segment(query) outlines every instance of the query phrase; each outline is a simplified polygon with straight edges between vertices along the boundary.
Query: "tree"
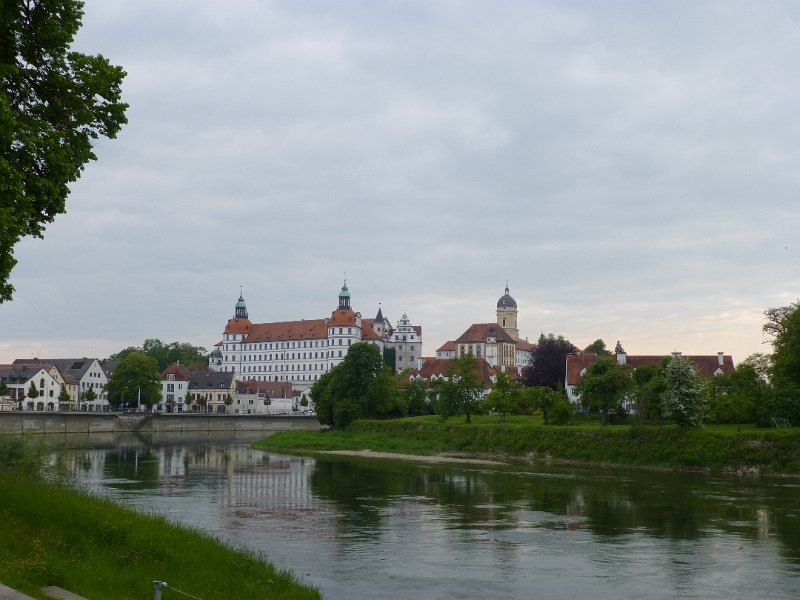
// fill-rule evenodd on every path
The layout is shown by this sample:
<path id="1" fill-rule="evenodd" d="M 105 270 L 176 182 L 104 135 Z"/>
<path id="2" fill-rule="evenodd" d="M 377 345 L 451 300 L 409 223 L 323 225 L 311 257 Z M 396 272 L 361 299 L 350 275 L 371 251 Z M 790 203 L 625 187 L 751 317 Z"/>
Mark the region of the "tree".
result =
<path id="1" fill-rule="evenodd" d="M 88 402 L 92 402 L 97 399 L 96 398 L 97 396 L 93 388 L 90 387 L 85 390 L 82 395 L 82 399 Z"/>
<path id="2" fill-rule="evenodd" d="M 140 399 L 149 408 L 161 401 L 162 397 L 161 377 L 155 359 L 138 352 L 134 352 L 124 357 L 115 367 L 105 388 L 107 392 L 109 402 L 115 406 L 119 406 L 125 399 L 131 401 Z"/>
<path id="3" fill-rule="evenodd" d="M 229 407 L 233 404 L 233 398 L 231 394 L 229 393 L 228 392 L 224 401 L 224 404 Z"/>
<path id="4" fill-rule="evenodd" d="M 555 409 L 560 411 L 558 420 L 556 420 L 556 424 L 565 424 L 574 413 L 571 403 L 567 400 L 562 390 L 556 390 L 543 386 L 530 387 L 526 389 L 526 394 L 532 407 L 537 410 L 542 410 L 544 425 L 549 425 L 551 412 Z M 570 410 L 565 410 L 560 406 L 562 403 L 566 404 Z"/>
<path id="5" fill-rule="evenodd" d="M 305 393 L 304 392 L 301 396 L 300 402 L 300 406 L 305 408 L 306 407 L 307 407 L 309 403 Z M 267 403 L 268 397 L 265 393 L 265 406 Z"/>
<path id="6" fill-rule="evenodd" d="M 530 364 L 523 369 L 523 376 L 525 387 L 545 386 L 555 390 L 564 385 L 566 373 L 566 354 L 579 352 L 578 348 L 561 336 L 555 337 L 552 333 L 545 337 L 543 333 L 531 353 Z"/>
<path id="7" fill-rule="evenodd" d="M 735 423 L 739 426 L 743 423 L 755 423 L 759 409 L 764 405 L 767 398 L 767 384 L 759 375 L 754 367 L 746 362 L 741 362 L 733 372 L 714 376 L 709 384 L 709 398 L 710 416 L 718 423 Z"/>
<path id="8" fill-rule="evenodd" d="M 141 347 L 128 347 L 111 356 L 112 360 L 120 360 L 132 353 L 142 353 L 156 360 L 160 372 L 170 365 L 178 362 L 196 371 L 207 366 L 208 362 L 206 349 L 187 342 L 173 342 L 166 344 L 159 339 L 149 338 L 144 341 Z"/>
<path id="9" fill-rule="evenodd" d="M 496 374 L 496 381 L 494 386 L 487 397 L 487 409 L 492 412 L 498 414 L 499 422 L 505 422 L 505 418 L 506 414 L 516 414 L 520 412 L 520 402 L 522 398 L 522 386 L 519 382 L 512 380 L 507 373 L 501 372 Z"/>
<path id="10" fill-rule="evenodd" d="M 671 418 L 679 425 L 683 427 L 701 427 L 708 408 L 707 386 L 702 378 L 697 372 L 693 364 L 687 358 L 677 355 L 670 358 L 663 370 L 665 389 L 662 396 L 663 400 L 663 410 L 666 417 Z"/>
<path id="11" fill-rule="evenodd" d="M 97 159 L 92 148 L 98 136 L 114 138 L 124 122 L 127 105 L 121 102 L 121 83 L 126 73 L 100 55 L 91 56 L 69 50 L 83 18 L 83 3 L 79 0 L 60 0 L 56 2 L 41 0 L 5 0 L 0 11 L 0 146 L 0 303 L 11 299 L 14 290 L 8 279 L 16 262 L 13 251 L 20 239 L 27 236 L 42 237 L 45 225 L 64 212 L 70 184 L 78 179 L 87 162 Z"/>
<path id="12" fill-rule="evenodd" d="M 442 416 L 462 415 L 466 416 L 466 423 L 471 423 L 471 415 L 483 412 L 483 401 L 485 386 L 480 376 L 480 369 L 478 361 L 472 354 L 465 354 L 461 358 L 451 359 L 448 374 L 448 379 L 441 383 L 439 390 L 439 409 Z"/>
<path id="13" fill-rule="evenodd" d="M 65 385 L 61 385 L 61 386 L 58 398 L 59 403 L 64 404 L 69 403 L 71 399 L 68 391 L 67 390 Z"/>
<path id="14" fill-rule="evenodd" d="M 184 400 L 184 404 L 186 405 L 187 409 L 190 409 L 195 400 L 194 396 L 191 392 L 187 392 L 187 393 Z"/>
<path id="15" fill-rule="evenodd" d="M 643 423 L 663 423 L 664 416 L 662 402 L 662 396 L 666 388 L 666 384 L 663 375 L 663 367 L 669 359 L 665 358 L 662 365 L 656 364 L 645 365 L 634 370 L 632 374 L 633 386 L 633 391 L 636 407 L 636 420 Z"/>
<path id="16" fill-rule="evenodd" d="M 611 352 L 606 348 L 605 342 L 601 339 L 597 339 L 586 347 L 583 351 L 586 354 L 596 354 L 599 356 L 611 356 Z"/>
<path id="17" fill-rule="evenodd" d="M 621 410 L 621 405 L 625 395 L 632 389 L 632 381 L 630 371 L 627 365 L 620 364 L 612 359 L 599 359 L 592 363 L 580 380 L 577 386 L 583 404 L 592 412 L 602 412 L 602 425 L 606 425 L 608 421 L 608 414 L 610 410 Z"/>
<path id="18" fill-rule="evenodd" d="M 9 390 L 8 386 L 5 380 L 5 379 L 0 378 L 0 398 L 4 398 L 8 396 Z"/>
<path id="19" fill-rule="evenodd" d="M 404 398 L 404 405 L 406 414 L 412 416 L 430 414 L 430 405 L 428 397 L 429 386 L 426 380 L 422 378 L 410 378 L 408 382 L 403 386 L 401 392 Z"/>
<path id="20" fill-rule="evenodd" d="M 353 420 L 363 418 L 375 418 L 389 415 L 397 406 L 397 398 L 395 381 L 388 366 L 384 363 L 380 350 L 374 345 L 362 342 L 352 345 L 341 363 L 320 377 L 311 388 L 320 423 L 337 428 L 346 428 Z"/>
<path id="21" fill-rule="evenodd" d="M 772 387 L 759 417 L 759 424 L 766 425 L 774 418 L 786 419 L 796 426 L 800 421 L 800 301 L 787 306 L 768 309 L 765 313 L 767 321 L 762 330 L 772 338 L 773 351 L 769 373 L 770 382 Z M 763 361 L 755 363 L 757 368 L 763 368 Z"/>
<path id="22" fill-rule="evenodd" d="M 28 389 L 27 393 L 27 397 L 33 400 L 37 398 L 41 395 L 40 394 L 35 385 L 33 381 L 32 381 Z"/>

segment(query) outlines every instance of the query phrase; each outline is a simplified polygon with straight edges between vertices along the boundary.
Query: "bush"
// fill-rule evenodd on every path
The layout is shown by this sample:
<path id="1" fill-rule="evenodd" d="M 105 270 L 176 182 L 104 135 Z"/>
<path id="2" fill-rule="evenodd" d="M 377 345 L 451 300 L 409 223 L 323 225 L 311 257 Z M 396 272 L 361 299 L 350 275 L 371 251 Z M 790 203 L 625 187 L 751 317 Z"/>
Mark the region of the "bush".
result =
<path id="1" fill-rule="evenodd" d="M 29 477 L 42 478 L 50 471 L 51 464 L 52 448 L 41 439 L 34 439 L 33 437 L 7 434 L 0 434 L 0 467 L 12 472 L 18 473 Z"/>

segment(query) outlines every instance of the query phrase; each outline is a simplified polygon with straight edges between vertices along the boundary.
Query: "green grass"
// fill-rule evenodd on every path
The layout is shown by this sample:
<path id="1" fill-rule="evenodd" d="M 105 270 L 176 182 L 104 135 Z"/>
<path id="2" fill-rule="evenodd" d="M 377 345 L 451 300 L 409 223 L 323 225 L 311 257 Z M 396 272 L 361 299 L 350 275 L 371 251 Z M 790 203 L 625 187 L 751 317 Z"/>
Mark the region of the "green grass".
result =
<path id="1" fill-rule="evenodd" d="M 567 460 L 659 467 L 728 470 L 756 466 L 763 472 L 800 474 L 800 431 L 758 429 L 748 426 L 739 431 L 736 425 L 711 426 L 701 430 L 682 429 L 671 425 L 657 426 L 618 425 L 603 427 L 598 423 L 542 427 L 540 417 L 509 417 L 506 423 L 498 423 L 497 417 L 480 416 L 468 425 L 463 418 L 443 422 L 437 417 L 420 417 L 387 421 L 357 421 L 346 431 L 282 432 L 258 443 L 258 447 L 268 450 L 298 453 L 331 450 L 369 450 L 424 455 L 446 453 L 548 457 Z"/>
<path id="2" fill-rule="evenodd" d="M 37 482 L 25 476 L 0 469 L 0 581 L 35 598 L 45 598 L 39 590 L 42 586 L 56 585 L 93 600 L 132 600 L 152 597 L 152 580 L 165 580 L 170 586 L 204 599 L 261 599 L 266 598 L 317 599 L 321 596 L 317 590 L 300 585 L 291 574 L 277 570 L 256 554 L 233 548 L 204 534 L 170 523 L 165 518 L 146 516 L 103 499 L 82 494 L 64 487 Z M 168 589 L 161 594 L 164 599 L 186 597 Z"/>

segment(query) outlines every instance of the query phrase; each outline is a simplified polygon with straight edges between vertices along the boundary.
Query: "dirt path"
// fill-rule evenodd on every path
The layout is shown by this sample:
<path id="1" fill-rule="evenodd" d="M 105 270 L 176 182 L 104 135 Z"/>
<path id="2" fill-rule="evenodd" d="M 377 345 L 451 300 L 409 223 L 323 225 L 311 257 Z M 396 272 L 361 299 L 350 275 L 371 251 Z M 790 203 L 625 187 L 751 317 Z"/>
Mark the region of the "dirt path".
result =
<path id="1" fill-rule="evenodd" d="M 494 460 L 458 457 L 442 455 L 413 455 L 365 450 L 352 451 L 350 450 L 339 450 L 337 451 L 319 451 L 316 453 L 323 454 L 392 459 L 436 463 L 460 463 L 494 465 L 503 465 L 508 463 Z"/>

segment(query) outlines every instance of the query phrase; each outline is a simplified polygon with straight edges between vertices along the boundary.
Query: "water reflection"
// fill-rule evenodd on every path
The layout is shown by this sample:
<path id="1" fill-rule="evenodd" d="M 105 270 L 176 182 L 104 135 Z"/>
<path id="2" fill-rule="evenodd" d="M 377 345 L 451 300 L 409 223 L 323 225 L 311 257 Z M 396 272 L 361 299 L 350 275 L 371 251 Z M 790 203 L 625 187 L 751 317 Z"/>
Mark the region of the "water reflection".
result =
<path id="1" fill-rule="evenodd" d="M 768 585 L 773 598 L 800 587 L 800 486 L 796 480 L 730 479 L 681 474 L 547 467 L 532 469 L 518 467 L 490 468 L 333 457 L 313 459 L 266 454 L 243 445 L 199 442 L 159 447 L 130 442 L 106 451 L 75 451 L 71 464 L 76 481 L 133 505 L 158 510 L 260 551 L 321 587 L 328 598 L 388 598 L 400 596 L 484 598 L 488 595 L 507 597 L 570 595 L 617 598 L 620 586 L 632 585 L 644 597 L 756 597 L 760 588 Z"/>

